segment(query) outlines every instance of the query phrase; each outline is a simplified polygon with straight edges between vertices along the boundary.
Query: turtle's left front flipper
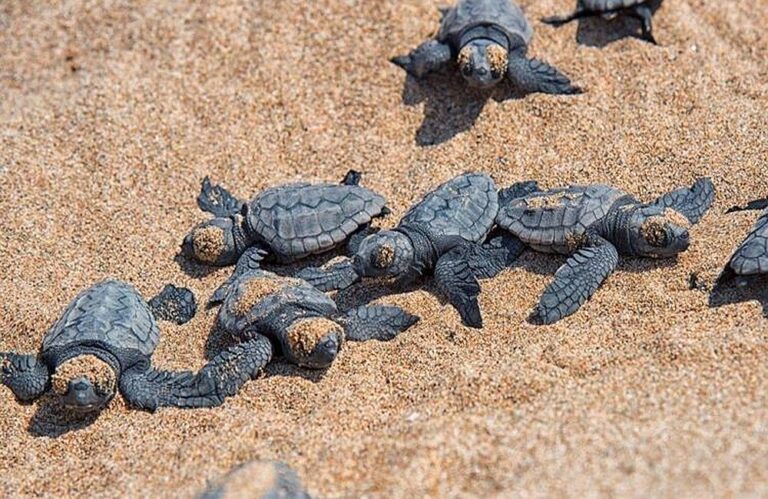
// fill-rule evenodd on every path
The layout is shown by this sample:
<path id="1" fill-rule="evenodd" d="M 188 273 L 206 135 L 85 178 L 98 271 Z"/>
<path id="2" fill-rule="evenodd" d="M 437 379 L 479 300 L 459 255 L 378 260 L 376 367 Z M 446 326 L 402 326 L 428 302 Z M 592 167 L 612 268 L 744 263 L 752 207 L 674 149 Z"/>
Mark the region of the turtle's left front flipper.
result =
<path id="1" fill-rule="evenodd" d="M 178 287 L 172 284 L 167 284 L 158 295 L 149 300 L 148 304 L 154 316 L 158 320 L 163 320 L 172 322 L 178 325 L 182 325 L 192 319 L 196 313 L 197 307 L 195 297 L 193 292 L 187 288 Z"/>
<path id="2" fill-rule="evenodd" d="M 435 265 L 434 275 L 437 286 L 459 313 L 464 324 L 469 327 L 481 328 L 483 324 L 478 302 L 478 297 L 481 289 L 476 277 L 466 257 L 468 250 L 465 246 L 458 246 L 440 257 Z"/>
<path id="3" fill-rule="evenodd" d="M 419 317 L 411 314 L 398 307 L 392 306 L 362 306 L 351 310 L 346 315 L 346 338 L 352 341 L 365 341 L 373 339 L 383 341 L 391 340 L 401 332 L 406 330 L 419 321 Z"/>
<path id="4" fill-rule="evenodd" d="M 598 236 L 591 236 L 588 245 L 572 255 L 557 271 L 553 282 L 548 285 L 540 299 L 533 314 L 533 319 L 544 324 L 551 324 L 577 311 L 596 291 L 602 283 L 615 269 L 618 263 L 618 253 L 615 247 L 608 241 Z"/>
<path id="5" fill-rule="evenodd" d="M 272 346 L 266 337 L 257 335 L 254 339 L 234 346 L 219 354 L 197 373 L 188 372 L 173 372 L 150 369 L 146 371 L 130 370 L 121 376 L 120 385 L 121 392 L 128 402 L 136 408 L 153 411 L 160 407 L 194 408 L 215 407 L 221 405 L 227 397 L 235 395 L 246 382 L 258 376 L 262 369 L 272 359 Z"/>
<path id="6" fill-rule="evenodd" d="M 208 301 L 209 306 L 223 302 L 232 285 L 242 276 L 251 271 L 259 270 L 262 262 L 268 254 L 265 250 L 257 246 L 252 246 L 244 251 L 238 260 L 235 269 L 225 282 L 218 287 Z"/>
<path id="7" fill-rule="evenodd" d="M 509 53 L 507 76 L 519 89 L 526 93 L 540 92 L 550 94 L 581 94 L 582 90 L 571 83 L 570 79 L 554 67 L 540 60 L 527 57 L 523 49 L 518 49 Z"/>
<path id="8" fill-rule="evenodd" d="M 10 388 L 19 400 L 26 402 L 36 399 L 44 393 L 50 380 L 50 374 L 46 365 L 39 360 L 37 356 L 12 353 L 0 352 L 0 382 Z"/>
<path id="9" fill-rule="evenodd" d="M 696 224 L 700 220 L 710 207 L 715 198 L 715 188 L 711 179 L 707 177 L 697 179 L 691 187 L 685 187 L 674 190 L 663 195 L 653 202 L 653 204 L 673 209 L 683 215 L 689 220 L 691 224 Z"/>
<path id="10" fill-rule="evenodd" d="M 297 277 L 306 281 L 313 286 L 318 289 L 325 292 L 346 289 L 360 280 L 360 277 L 353 268 L 351 259 L 345 258 L 344 260 L 324 267 L 306 267 L 297 273 Z"/>

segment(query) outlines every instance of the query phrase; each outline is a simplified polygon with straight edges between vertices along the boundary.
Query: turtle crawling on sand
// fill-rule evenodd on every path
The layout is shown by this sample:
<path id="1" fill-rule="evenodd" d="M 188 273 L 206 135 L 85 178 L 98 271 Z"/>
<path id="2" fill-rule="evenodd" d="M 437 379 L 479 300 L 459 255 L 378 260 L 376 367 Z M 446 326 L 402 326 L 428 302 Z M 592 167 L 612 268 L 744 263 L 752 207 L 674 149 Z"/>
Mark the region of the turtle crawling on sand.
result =
<path id="1" fill-rule="evenodd" d="M 496 221 L 500 227 L 509 231 L 537 251 L 570 255 L 566 263 L 557 270 L 554 281 L 547 287 L 534 312 L 533 319 L 546 324 L 553 323 L 577 311 L 594 293 L 601 284 L 616 268 L 619 255 L 659 258 L 673 257 L 689 247 L 689 227 L 699 221 L 714 200 L 714 186 L 709 178 L 700 178 L 689 188 L 681 188 L 665 194 L 649 204 L 644 204 L 619 189 L 605 185 L 574 186 L 535 192 L 522 197 L 513 197 L 501 205 Z"/>
<path id="2" fill-rule="evenodd" d="M 431 72 L 439 70 L 455 60 L 465 80 L 473 87 L 488 88 L 500 82 L 505 76 L 524 92 L 540 92 L 554 94 L 573 94 L 582 92 L 579 88 L 572 85 L 569 79 L 555 68 L 537 59 L 528 58 L 527 51 L 533 32 L 520 7 L 511 0 L 459 0 L 454 7 L 442 10 L 443 16 L 436 38 L 423 43 L 409 54 L 392 58 L 392 62 L 416 77 L 420 78 Z"/>
<path id="3" fill-rule="evenodd" d="M 212 301 L 223 300 L 217 319 L 217 326 L 221 331 L 229 334 L 239 341 L 235 351 L 226 351 L 219 355 L 227 358 L 250 354 L 247 347 L 254 345 L 253 350 L 266 353 L 258 358 L 263 367 L 270 361 L 273 352 L 283 356 L 292 363 L 312 369 L 323 369 L 329 367 L 335 359 L 344 340 L 363 341 L 374 339 L 383 341 L 390 340 L 417 322 L 419 318 L 393 306 L 362 306 L 343 313 L 339 311 L 335 302 L 322 292 L 301 279 L 282 277 L 260 269 L 251 268 L 238 270 L 236 279 L 224 285 Z M 259 259 L 254 256 L 247 261 L 252 264 Z"/>
<path id="4" fill-rule="evenodd" d="M 200 495 L 198 499 L 233 499 L 238 498 L 261 499 L 311 499 L 304 489 L 296 473 L 284 463 L 276 461 L 269 461 L 255 460 L 247 462 L 236 467 L 228 473 L 218 482 L 209 487 L 204 493 Z"/>
<path id="5" fill-rule="evenodd" d="M 11 389 L 21 401 L 32 401 L 52 389 L 65 408 L 76 413 L 93 413 L 105 407 L 119 390 L 129 404 L 137 408 L 151 410 L 165 406 L 190 408 L 215 406 L 222 402 L 221 392 L 229 385 L 240 383 L 237 371 L 247 369 L 247 364 L 235 366 L 218 357 L 198 373 L 160 371 L 151 366 L 151 357 L 160 340 L 156 318 L 183 324 L 192 318 L 196 311 L 195 297 L 190 290 L 169 285 L 147 303 L 132 285 L 116 280 L 105 280 L 83 291 L 76 297 L 46 335 L 38 355 L 0 353 L 0 381 Z"/>
<path id="6" fill-rule="evenodd" d="M 247 248 L 255 247 L 263 250 L 273 259 L 279 262 L 289 262 L 330 250 L 347 241 L 354 233 L 367 226 L 374 217 L 382 216 L 388 213 L 383 197 L 359 185 L 361 174 L 350 170 L 341 184 L 321 184 L 297 183 L 268 188 L 248 202 L 240 201 L 222 187 L 212 185 L 206 176 L 197 202 L 202 210 L 214 214 L 215 218 L 195 226 L 183 241 L 182 250 L 185 255 L 206 264 L 223 266 L 236 263 Z"/>
<path id="7" fill-rule="evenodd" d="M 523 246 L 517 238 L 504 234 L 486 240 L 490 233 L 499 207 L 499 197 L 494 181 L 485 173 L 466 173 L 443 183 L 410 208 L 396 228 L 370 235 L 363 240 L 353 258 L 333 265 L 328 268 L 305 268 L 298 275 L 324 291 L 346 288 L 364 277 L 395 278 L 401 284 L 408 285 L 422 276 L 433 275 L 439 288 L 458 311 L 464 323 L 471 327 L 482 327 L 482 318 L 477 299 L 480 289 L 477 279 L 492 277 L 510 264 L 523 251 Z M 509 196 L 524 195 L 531 184 L 521 183 Z"/>
<path id="8" fill-rule="evenodd" d="M 768 274 L 768 198 L 751 202 L 746 208 L 735 208 L 728 211 L 735 211 L 761 209 L 765 209 L 754 225 L 752 230 L 736 250 L 730 259 L 726 270 L 726 274 L 732 273 L 741 276 L 752 276 L 760 274 Z"/>
<path id="9" fill-rule="evenodd" d="M 612 19 L 620 15 L 626 15 L 638 19 L 641 23 L 641 38 L 653 44 L 657 44 L 652 33 L 652 20 L 653 10 L 651 5 L 656 0 L 577 0 L 576 10 L 567 16 L 554 16 L 542 18 L 542 22 L 555 26 L 560 26 L 577 19 L 595 16 L 600 16 L 606 19 Z"/>

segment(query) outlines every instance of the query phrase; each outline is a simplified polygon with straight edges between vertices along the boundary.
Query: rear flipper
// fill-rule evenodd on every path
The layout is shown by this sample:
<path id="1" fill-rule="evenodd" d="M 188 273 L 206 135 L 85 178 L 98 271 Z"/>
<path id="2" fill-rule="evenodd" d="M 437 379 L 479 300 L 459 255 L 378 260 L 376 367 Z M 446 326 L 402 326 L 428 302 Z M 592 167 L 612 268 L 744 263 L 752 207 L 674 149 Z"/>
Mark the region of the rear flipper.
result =
<path id="1" fill-rule="evenodd" d="M 362 179 L 362 175 L 359 171 L 353 170 L 349 170 L 346 174 L 341 183 L 342 185 L 355 186 L 359 185 Z"/>
<path id="2" fill-rule="evenodd" d="M 545 324 L 551 324 L 577 311 L 596 291 L 602 283 L 615 269 L 618 263 L 618 253 L 615 247 L 608 241 L 598 236 L 591 236 L 588 246 L 584 247 L 568 258 L 565 264 L 558 269 L 553 282 L 548 285 L 532 315 L 533 321 Z"/>
<path id="3" fill-rule="evenodd" d="M 346 339 L 353 341 L 365 341 L 373 339 L 383 341 L 391 340 L 399 334 L 418 322 L 420 318 L 394 306 L 363 306 L 350 310 L 346 315 Z"/>
<path id="4" fill-rule="evenodd" d="M 519 89 L 526 93 L 540 92 L 550 94 L 579 94 L 583 92 L 579 87 L 572 85 L 570 79 L 554 67 L 537 59 L 528 59 L 522 49 L 509 53 L 507 76 Z"/>
<path id="5" fill-rule="evenodd" d="M 359 281 L 360 277 L 353 268 L 351 259 L 344 259 L 343 261 L 324 267 L 308 267 L 298 272 L 297 277 L 301 278 L 316 288 L 325 292 L 344 289 Z"/>
<path id="6" fill-rule="evenodd" d="M 631 10 L 631 15 L 641 21 L 641 38 L 646 41 L 655 45 L 658 45 L 652 33 L 652 10 L 648 5 L 642 4 L 636 6 L 632 12 Z"/>
<path id="7" fill-rule="evenodd" d="M 260 263 L 264 260 L 268 253 L 264 250 L 255 246 L 253 246 L 245 250 L 245 251 L 238 260 L 235 269 L 228 279 L 215 290 L 208 302 L 209 306 L 214 305 L 223 301 L 232 285 L 237 281 L 237 279 L 248 272 L 260 269 Z"/>
<path id="8" fill-rule="evenodd" d="M 18 399 L 24 402 L 32 401 L 42 395 L 48 387 L 50 379 L 50 374 L 46 365 L 33 355 L 24 355 L 0 352 L 0 382 L 10 388 Z"/>
<path id="9" fill-rule="evenodd" d="M 561 26 L 575 20 L 586 17 L 595 15 L 583 9 L 580 4 L 575 11 L 568 15 L 562 16 L 552 16 L 541 18 L 540 21 L 547 24 L 557 27 Z"/>
<path id="10" fill-rule="evenodd" d="M 768 208 L 768 198 L 763 199 L 759 199 L 753 200 L 749 202 L 744 206 L 734 206 L 725 211 L 729 213 L 741 211 L 760 210 Z"/>
<path id="11" fill-rule="evenodd" d="M 745 239 L 737 249 L 731 258 L 728 265 L 733 272 L 739 275 L 768 274 L 768 208 L 758 219 L 749 235 Z"/>
<path id="12" fill-rule="evenodd" d="M 178 325 L 182 325 L 192 319 L 196 313 L 197 308 L 195 297 L 192 291 L 187 288 L 177 287 L 172 284 L 167 284 L 159 294 L 149 300 L 148 304 L 156 319 L 172 322 Z"/>
<path id="13" fill-rule="evenodd" d="M 677 189 L 667 193 L 655 200 L 652 204 L 670 208 L 682 214 L 689 220 L 691 224 L 696 224 L 708 210 L 713 202 L 715 197 L 715 188 L 713 183 L 710 178 L 705 177 L 697 179 L 691 187 L 685 187 Z"/>
<path id="14" fill-rule="evenodd" d="M 536 181 L 530 180 L 532 181 L 526 181 L 518 182 L 506 188 L 499 190 L 498 194 L 500 206 L 504 206 L 515 199 L 524 197 L 530 194 L 541 191 Z"/>
<path id="15" fill-rule="evenodd" d="M 391 61 L 415 77 L 420 78 L 431 72 L 436 71 L 446 66 L 451 61 L 451 51 L 449 46 L 441 43 L 436 40 L 430 40 L 423 43 L 407 55 L 394 57 Z"/>
<path id="16" fill-rule="evenodd" d="M 467 259 L 467 253 L 473 251 L 465 246 L 459 246 L 450 251 L 439 258 L 434 269 L 434 277 L 439 290 L 447 297 L 449 301 L 459 313 L 464 324 L 469 327 L 482 328 L 482 318 L 478 302 L 478 298 L 480 291 L 480 286 Z"/>
<path id="17" fill-rule="evenodd" d="M 194 408 L 215 407 L 223 404 L 225 398 L 235 395 L 246 382 L 257 377 L 260 371 L 272 359 L 272 348 L 268 339 L 258 334 L 254 339 L 234 346 L 219 354 L 197 373 L 160 371 L 152 369 L 148 371 L 132 370 L 121 375 L 120 386 L 121 392 L 130 405 L 139 409 L 154 411 L 160 407 Z"/>
<path id="18" fill-rule="evenodd" d="M 211 213 L 218 217 L 226 217 L 234 215 L 240 212 L 243 208 L 244 202 L 237 199 L 226 189 L 218 185 L 212 185 L 208 176 L 206 176 L 203 181 L 201 187 L 201 191 L 197 199 L 197 203 L 201 210 Z"/>
<path id="19" fill-rule="evenodd" d="M 523 243 L 515 236 L 505 231 L 499 231 L 498 235 L 493 233 L 489 237 L 486 242 L 481 245 L 468 245 L 465 257 L 475 277 L 479 279 L 491 278 L 495 276 L 503 270 L 511 266 L 523 251 L 525 247 Z"/>

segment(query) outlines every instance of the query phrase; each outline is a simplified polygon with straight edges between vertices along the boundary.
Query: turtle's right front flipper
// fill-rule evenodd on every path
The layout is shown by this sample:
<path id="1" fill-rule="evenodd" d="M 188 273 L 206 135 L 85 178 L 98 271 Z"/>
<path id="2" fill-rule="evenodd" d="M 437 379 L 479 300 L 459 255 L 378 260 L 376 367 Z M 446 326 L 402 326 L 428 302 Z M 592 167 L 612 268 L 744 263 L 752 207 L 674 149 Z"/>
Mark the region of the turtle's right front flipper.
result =
<path id="1" fill-rule="evenodd" d="M 197 203 L 201 210 L 211 213 L 218 217 L 227 217 L 239 213 L 242 209 L 244 202 L 237 199 L 226 189 L 218 185 L 212 185 L 207 175 L 203 181 L 201 187 L 201 191 L 197 199 Z"/>
<path id="2" fill-rule="evenodd" d="M 459 246 L 441 256 L 435 265 L 434 276 L 437 286 L 459 313 L 464 324 L 469 327 L 482 328 L 483 323 L 478 301 L 478 297 L 481 290 L 480 286 L 466 257 L 467 248 Z"/>
<path id="3" fill-rule="evenodd" d="M 359 281 L 360 277 L 353 268 L 351 259 L 344 259 L 344 260 L 326 267 L 308 267 L 298 272 L 297 277 L 306 281 L 316 288 L 325 292 L 344 289 Z"/>
<path id="4" fill-rule="evenodd" d="M 608 241 L 598 236 L 591 236 L 588 246 L 584 247 L 571 256 L 557 271 L 553 282 L 548 285 L 534 311 L 533 316 L 534 321 L 546 324 L 551 324 L 577 311 L 596 291 L 602 283 L 615 269 L 618 263 L 618 253 L 615 247 Z"/>
<path id="5" fill-rule="evenodd" d="M 272 357 L 272 348 L 268 339 L 258 334 L 254 339 L 234 346 L 219 354 L 197 373 L 187 372 L 173 372 L 150 369 L 146 371 L 135 370 L 126 372 L 121 376 L 120 387 L 121 392 L 128 402 L 136 408 L 153 411 L 160 407 L 194 408 L 215 407 L 221 405 L 227 397 L 235 395 L 246 382 L 255 378 Z"/>
<path id="6" fill-rule="evenodd" d="M 50 379 L 50 374 L 46 365 L 33 355 L 24 355 L 0 352 L 0 382 L 10 388 L 19 400 L 26 402 L 36 399 L 44 393 L 48 386 Z"/>
<path id="7" fill-rule="evenodd" d="M 351 310 L 346 315 L 346 338 L 352 341 L 365 341 L 373 339 L 383 341 L 391 340 L 399 334 L 418 322 L 420 318 L 398 307 L 392 306 L 362 306 Z"/>
<path id="8" fill-rule="evenodd" d="M 550 94 L 581 94 L 582 90 L 571 83 L 570 79 L 554 67 L 540 60 L 526 57 L 525 52 L 519 49 L 510 53 L 509 57 L 507 73 L 508 78 L 521 90 L 526 93 L 540 92 Z"/>
<path id="9" fill-rule="evenodd" d="M 208 302 L 209 306 L 221 303 L 225 298 L 233 284 L 242 276 L 249 272 L 259 270 L 262 262 L 268 254 L 267 251 L 257 246 L 252 246 L 243 253 L 238 260 L 234 271 L 214 292 Z"/>
<path id="10" fill-rule="evenodd" d="M 418 78 L 424 77 L 428 73 L 436 71 L 447 65 L 451 59 L 451 50 L 448 45 L 441 43 L 436 40 L 430 40 L 423 43 L 407 55 L 392 57 L 391 62 L 402 68 L 410 74 Z"/>

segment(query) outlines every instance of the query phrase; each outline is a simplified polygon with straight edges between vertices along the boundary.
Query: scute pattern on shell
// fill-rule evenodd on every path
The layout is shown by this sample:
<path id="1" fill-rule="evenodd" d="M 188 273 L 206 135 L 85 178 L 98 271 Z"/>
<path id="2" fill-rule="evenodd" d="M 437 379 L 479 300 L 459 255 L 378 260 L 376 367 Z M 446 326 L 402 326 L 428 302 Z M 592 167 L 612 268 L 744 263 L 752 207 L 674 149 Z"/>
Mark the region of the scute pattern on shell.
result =
<path id="1" fill-rule="evenodd" d="M 428 194 L 408 211 L 400 222 L 401 226 L 416 224 L 429 231 L 434 243 L 439 244 L 442 238 L 461 237 L 470 242 L 481 242 L 490 231 L 499 208 L 497 188 L 494 182 L 486 173 L 469 173 L 454 178 L 442 184 Z"/>
<path id="2" fill-rule="evenodd" d="M 584 186 L 573 186 L 534 193 L 513 201 L 499 211 L 497 222 L 501 227 L 511 232 L 527 244 L 536 245 L 537 249 L 549 248 L 555 252 L 569 253 L 574 245 L 574 241 L 578 241 L 588 227 L 604 217 L 609 211 L 615 202 L 627 194 L 622 191 L 603 184 Z"/>
<path id="3" fill-rule="evenodd" d="M 626 8 L 648 2 L 645 0 L 583 0 L 583 4 L 586 9 L 595 12 L 604 12 Z"/>
<path id="4" fill-rule="evenodd" d="M 96 341 L 117 349 L 137 351 L 146 356 L 151 356 L 159 341 L 159 329 L 146 302 L 134 287 L 126 283 L 114 280 L 105 280 L 83 291 L 73 300 L 45 337 L 43 341 L 43 351 L 56 347 L 68 346 L 87 341 Z"/>
<path id="5" fill-rule="evenodd" d="M 385 198 L 364 187 L 335 184 L 295 184 L 267 189 L 251 202 L 248 217 L 249 224 L 254 231 L 260 234 L 274 252 L 278 260 L 290 261 L 329 250 L 342 243 L 359 228 L 381 213 L 385 203 Z"/>
<path id="6" fill-rule="evenodd" d="M 510 37 L 521 37 L 526 45 L 530 42 L 533 31 L 520 7 L 510 0 L 459 0 L 455 7 L 449 10 L 443 19 L 437 38 L 440 41 L 456 44 L 463 33 L 470 28 L 480 25 L 493 25 L 499 27 Z"/>
<path id="7" fill-rule="evenodd" d="M 755 224 L 752 231 L 746 238 L 733 255 L 729 263 L 730 267 L 738 274 L 743 275 L 748 275 L 768 273 L 768 209 L 766 209 L 759 218 Z"/>

